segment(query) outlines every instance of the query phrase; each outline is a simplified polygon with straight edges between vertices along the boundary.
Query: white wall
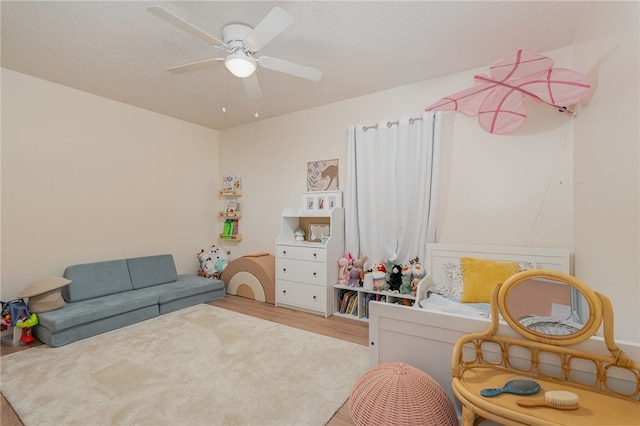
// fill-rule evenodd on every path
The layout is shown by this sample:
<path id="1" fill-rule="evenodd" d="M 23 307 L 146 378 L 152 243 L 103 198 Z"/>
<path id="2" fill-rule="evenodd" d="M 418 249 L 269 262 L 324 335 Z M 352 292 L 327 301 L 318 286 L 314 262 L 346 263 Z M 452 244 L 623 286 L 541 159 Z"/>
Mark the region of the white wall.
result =
<path id="1" fill-rule="evenodd" d="M 444 175 L 438 232 L 439 241 L 505 245 L 523 245 L 572 248 L 572 120 L 548 107 L 529 106 L 531 118 L 517 133 L 506 136 L 489 135 L 481 129 L 475 119 L 456 113 L 446 113 L 444 121 Z M 223 131 L 220 136 L 220 170 L 233 172 L 243 177 L 244 195 L 242 199 L 243 218 L 240 223 L 244 240 L 231 248 L 232 256 L 265 251 L 273 253 L 275 239 L 279 232 L 279 212 L 286 207 L 298 207 L 302 191 L 306 191 L 306 166 L 308 161 L 338 158 L 340 167 L 340 189 L 346 188 L 347 126 L 353 124 L 373 124 L 381 120 L 395 120 L 401 116 L 420 117 L 425 107 L 444 96 L 473 84 L 473 74 L 487 70 L 479 69 L 382 92 Z M 562 49 L 549 54 L 561 63 L 569 60 L 570 49 Z M 379 194 L 382 203 L 386 194 Z"/>
<path id="2" fill-rule="evenodd" d="M 87 262 L 166 253 L 173 253 L 179 273 L 195 273 L 198 265 L 195 253 L 208 244 L 215 229 L 216 206 L 215 198 L 218 188 L 218 132 L 8 70 L 2 69 L 2 247 L 1 299 L 12 299 L 29 281 L 49 275 L 61 275 L 67 265 Z"/>
<path id="3" fill-rule="evenodd" d="M 639 127 L 640 107 L 640 22 L 640 2 L 597 2 L 585 21 L 574 47 L 575 68 L 585 70 L 594 87 L 588 99 L 584 101 L 575 128 L 574 156 L 575 166 L 575 220 L 574 224 L 575 242 L 575 274 L 597 291 L 608 296 L 614 305 L 616 335 L 618 339 L 640 342 L 640 131 Z"/>

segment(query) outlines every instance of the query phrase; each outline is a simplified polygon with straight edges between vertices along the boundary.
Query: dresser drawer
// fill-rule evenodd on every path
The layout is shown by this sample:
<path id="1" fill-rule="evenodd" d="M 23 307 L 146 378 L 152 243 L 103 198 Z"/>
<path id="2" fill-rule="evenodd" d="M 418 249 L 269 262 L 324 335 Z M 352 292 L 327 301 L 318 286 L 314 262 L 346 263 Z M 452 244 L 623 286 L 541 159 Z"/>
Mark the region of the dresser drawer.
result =
<path id="1" fill-rule="evenodd" d="M 277 286 L 276 300 L 278 304 L 283 304 L 305 308 L 326 313 L 326 287 L 323 287 L 295 282 L 279 280 Z"/>
<path id="2" fill-rule="evenodd" d="M 278 245 L 276 249 L 277 251 L 276 255 L 278 258 L 289 259 L 324 262 L 326 261 L 326 249 L 318 247 L 298 247 L 294 246 Z"/>
<path id="3" fill-rule="evenodd" d="M 276 279 L 292 281 L 326 287 L 327 282 L 326 271 L 326 267 L 325 263 L 278 258 L 276 268 Z"/>

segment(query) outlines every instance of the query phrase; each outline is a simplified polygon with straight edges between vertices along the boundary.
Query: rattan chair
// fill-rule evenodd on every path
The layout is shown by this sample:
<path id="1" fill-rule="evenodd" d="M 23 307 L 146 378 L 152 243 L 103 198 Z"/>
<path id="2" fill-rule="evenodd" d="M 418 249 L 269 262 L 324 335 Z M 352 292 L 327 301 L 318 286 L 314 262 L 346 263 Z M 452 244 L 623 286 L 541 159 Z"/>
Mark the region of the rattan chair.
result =
<path id="1" fill-rule="evenodd" d="M 350 396 L 348 405 L 351 416 L 356 425 L 360 426 L 387 425 L 435 425 L 439 426 L 458 425 L 458 420 L 454 406 L 442 387 L 431 377 L 417 368 L 404 363 L 394 362 L 383 364 L 368 371 L 355 383 Z"/>

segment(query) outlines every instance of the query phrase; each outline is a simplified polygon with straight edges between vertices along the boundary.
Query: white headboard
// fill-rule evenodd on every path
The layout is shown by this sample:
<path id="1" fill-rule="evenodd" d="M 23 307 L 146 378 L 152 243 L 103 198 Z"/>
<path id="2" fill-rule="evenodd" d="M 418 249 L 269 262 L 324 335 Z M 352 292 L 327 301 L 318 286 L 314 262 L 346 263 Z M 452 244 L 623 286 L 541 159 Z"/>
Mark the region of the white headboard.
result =
<path id="1" fill-rule="evenodd" d="M 423 265 L 427 274 L 431 276 L 436 285 L 449 285 L 449 280 L 442 266 L 447 263 L 458 263 L 462 257 L 469 257 L 499 261 L 514 262 L 530 261 L 536 263 L 540 269 L 549 269 L 571 274 L 570 253 L 568 249 L 558 249 L 523 247 L 491 246 L 480 246 L 457 244 L 427 243 L 426 248 L 426 258 Z"/>

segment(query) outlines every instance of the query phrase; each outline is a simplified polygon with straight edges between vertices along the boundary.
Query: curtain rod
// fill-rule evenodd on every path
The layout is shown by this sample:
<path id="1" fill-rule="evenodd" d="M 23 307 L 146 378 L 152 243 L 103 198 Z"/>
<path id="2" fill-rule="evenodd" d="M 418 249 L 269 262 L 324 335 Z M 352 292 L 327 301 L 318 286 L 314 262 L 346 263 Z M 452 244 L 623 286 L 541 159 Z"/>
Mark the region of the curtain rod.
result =
<path id="1" fill-rule="evenodd" d="M 363 126 L 362 131 L 366 132 L 370 129 L 378 129 L 378 124 L 374 124 L 376 125 L 367 126 Z M 395 120 L 397 121 L 388 121 L 386 124 L 387 127 L 390 128 L 395 125 L 399 125 L 399 120 Z M 413 118 L 410 118 L 409 121 L 410 124 L 414 124 L 415 121 L 421 121 L 423 117 L 417 117 Z"/>

